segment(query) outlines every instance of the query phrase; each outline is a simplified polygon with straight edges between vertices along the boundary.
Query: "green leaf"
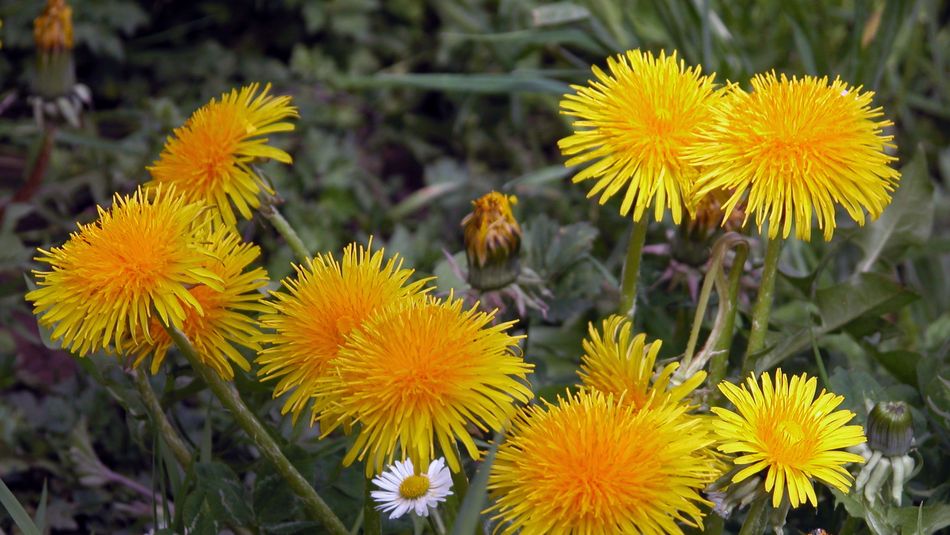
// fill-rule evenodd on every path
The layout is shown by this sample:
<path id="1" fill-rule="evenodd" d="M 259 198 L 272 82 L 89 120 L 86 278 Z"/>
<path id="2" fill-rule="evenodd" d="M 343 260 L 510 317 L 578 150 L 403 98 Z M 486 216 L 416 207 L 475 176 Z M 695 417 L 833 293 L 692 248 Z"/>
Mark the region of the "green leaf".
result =
<path id="1" fill-rule="evenodd" d="M 368 77 L 351 77 L 343 79 L 343 85 L 358 88 L 389 87 L 405 87 L 452 92 L 493 94 L 526 93 L 545 93 L 561 95 L 571 91 L 568 84 L 535 74 L 513 72 L 508 74 L 468 74 L 434 73 L 385 74 Z"/>
<path id="2" fill-rule="evenodd" d="M 902 535 L 927 535 L 935 533 L 944 528 L 950 525 L 950 505 L 946 504 L 937 504 L 939 505 L 928 506 L 908 507 L 900 508 L 897 512 Z"/>
<path id="3" fill-rule="evenodd" d="M 472 535 L 478 532 L 481 521 L 481 512 L 487 499 L 487 488 L 488 478 L 499 444 L 503 441 L 504 437 L 500 432 L 494 436 L 492 445 L 472 479 L 459 510 L 451 530 L 451 535 Z"/>
<path id="4" fill-rule="evenodd" d="M 13 520 L 16 525 L 23 533 L 23 535 L 41 535 L 40 531 L 24 508 L 4 482 L 0 478 L 0 502 Z"/>
<path id="5" fill-rule="evenodd" d="M 870 224 L 858 234 L 856 242 L 864 251 L 864 256 L 857 268 L 861 272 L 869 272 L 881 258 L 885 258 L 892 263 L 900 260 L 909 247 L 923 245 L 929 240 L 933 228 L 934 210 L 934 189 L 927 170 L 925 154 L 921 148 L 903 168 L 900 186 L 894 195 L 893 200 L 878 219 Z"/>
<path id="6" fill-rule="evenodd" d="M 807 347 L 811 342 L 811 330 L 814 329 L 814 336 L 819 337 L 836 331 L 864 318 L 871 318 L 895 311 L 918 298 L 918 295 L 901 285 L 882 275 L 871 273 L 861 273 L 853 280 L 816 291 L 816 302 L 821 322 L 819 326 L 799 330 L 781 340 L 758 361 L 756 367 L 759 372 L 770 369 L 785 359 Z"/>
<path id="7" fill-rule="evenodd" d="M 920 361 L 923 357 L 917 352 L 906 350 L 898 350 L 882 352 L 877 351 L 874 346 L 868 348 L 868 353 L 879 363 L 898 379 L 904 383 L 913 386 L 917 386 L 917 368 Z"/>
<path id="8" fill-rule="evenodd" d="M 253 525 L 254 515 L 244 495 L 244 489 L 233 470 L 228 466 L 219 462 L 203 462 L 196 464 L 195 469 L 197 484 L 195 493 L 203 499 L 212 517 L 219 522 L 231 522 L 241 526 L 248 526 Z"/>
<path id="9" fill-rule="evenodd" d="M 586 7 L 569 2 L 559 2 L 540 6 L 531 10 L 532 24 L 535 26 L 547 26 L 568 23 L 586 19 L 590 17 L 590 11 Z"/>

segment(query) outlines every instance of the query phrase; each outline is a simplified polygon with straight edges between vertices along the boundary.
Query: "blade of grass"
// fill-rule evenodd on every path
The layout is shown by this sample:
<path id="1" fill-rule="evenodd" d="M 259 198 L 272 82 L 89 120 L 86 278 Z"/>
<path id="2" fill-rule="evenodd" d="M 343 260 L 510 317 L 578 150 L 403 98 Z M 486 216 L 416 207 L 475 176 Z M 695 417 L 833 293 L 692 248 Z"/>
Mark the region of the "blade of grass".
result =
<path id="1" fill-rule="evenodd" d="M 21 504 L 16 498 L 1 478 L 0 481 L 0 502 L 7 511 L 16 525 L 23 533 L 23 535 L 42 535 L 42 533 Z"/>
<path id="2" fill-rule="evenodd" d="M 470 483 L 463 501 L 460 507 L 451 531 L 451 535 L 471 535 L 476 533 L 481 523 L 481 512 L 487 499 L 487 491 L 488 477 L 499 445 L 505 437 L 502 433 L 497 433 L 493 439 L 493 443 L 485 458 L 482 462 Z"/>

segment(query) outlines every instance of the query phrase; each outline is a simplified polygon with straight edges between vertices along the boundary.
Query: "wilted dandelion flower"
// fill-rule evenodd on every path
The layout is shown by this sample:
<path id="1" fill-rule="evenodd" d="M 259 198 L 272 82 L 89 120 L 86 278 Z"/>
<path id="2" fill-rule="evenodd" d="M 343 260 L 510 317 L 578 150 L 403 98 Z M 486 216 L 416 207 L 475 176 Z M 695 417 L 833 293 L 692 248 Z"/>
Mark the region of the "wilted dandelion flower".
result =
<path id="1" fill-rule="evenodd" d="M 73 48 L 72 8 L 63 0 L 48 0 L 42 14 L 34 20 L 34 42 L 38 50 L 45 52 L 56 50 L 67 50 Z"/>
<path id="2" fill-rule="evenodd" d="M 619 213 L 626 216 L 633 207 L 633 220 L 639 221 L 649 206 L 654 206 L 654 217 L 659 222 L 668 206 L 675 223 L 681 222 L 683 208 L 688 206 L 697 171 L 684 159 L 684 151 L 696 142 L 698 134 L 710 124 L 719 95 L 714 88 L 714 75 L 701 76 L 701 67 L 688 67 L 674 54 L 667 56 L 663 51 L 658 58 L 651 53 L 632 50 L 608 60 L 609 74 L 594 66 L 593 71 L 597 79 L 586 86 L 572 86 L 578 93 L 565 96 L 561 103 L 561 113 L 575 117 L 575 133 L 558 142 L 563 155 L 572 156 L 565 164 L 570 166 L 594 162 L 574 176 L 575 183 L 591 179 L 597 180 L 587 197 L 599 195 L 601 204 L 625 188 Z"/>
<path id="3" fill-rule="evenodd" d="M 698 527 L 702 525 L 701 504 L 707 504 L 699 492 L 715 475 L 704 452 L 713 441 L 698 419 L 687 417 L 685 406 L 668 404 L 637 410 L 633 405 L 601 392 L 583 390 L 544 407 L 532 405 L 516 418 L 505 442 L 500 444 L 487 484 L 495 503 L 490 509 L 500 522 L 497 528 L 503 534 L 521 533 L 525 535 L 619 533 L 682 534 L 680 523 Z"/>
<path id="4" fill-rule="evenodd" d="M 276 292 L 268 304 L 270 311 L 260 317 L 261 324 L 275 332 L 264 337 L 269 346 L 261 351 L 257 359 L 261 367 L 259 374 L 262 380 L 279 379 L 274 392 L 275 398 L 291 391 L 283 407 L 283 413 L 292 412 L 295 421 L 316 393 L 316 381 L 327 373 L 327 363 L 335 357 L 347 334 L 359 326 L 375 311 L 389 307 L 408 299 L 419 299 L 428 290 L 424 288 L 426 281 L 408 282 L 413 270 L 404 268 L 398 255 L 386 260 L 383 248 L 373 252 L 371 240 L 367 247 L 353 243 L 346 247 L 339 262 L 330 255 L 318 255 L 303 266 L 295 266 L 296 276 L 282 281 L 288 293 Z"/>
<path id="5" fill-rule="evenodd" d="M 201 306 L 201 314 L 195 309 L 187 309 L 181 329 L 197 350 L 201 360 L 228 381 L 233 378 L 232 361 L 245 371 L 250 369 L 249 363 L 233 344 L 237 344 L 259 352 L 262 335 L 255 318 L 250 315 L 268 311 L 263 305 L 260 289 L 268 283 L 267 273 L 262 267 L 247 268 L 261 256 L 259 246 L 245 242 L 228 227 L 219 223 L 205 236 L 199 239 L 209 249 L 202 266 L 220 279 L 220 290 L 204 284 L 193 285 L 187 290 Z M 128 352 L 136 356 L 134 365 L 138 366 L 147 356 L 152 355 L 151 373 L 157 373 L 173 341 L 160 323 L 153 317 L 149 337 L 139 337 Z"/>
<path id="6" fill-rule="evenodd" d="M 633 324 L 626 316 L 614 315 L 604 319 L 600 332 L 589 323 L 589 336 L 582 343 L 585 353 L 582 357 L 581 366 L 578 373 L 584 385 L 606 394 L 613 394 L 618 400 L 623 393 L 623 401 L 638 409 L 666 402 L 679 402 L 703 382 L 706 376 L 704 371 L 698 372 L 681 384 L 672 386 L 670 380 L 680 363 L 674 362 L 668 364 L 654 377 L 654 367 L 662 342 L 658 340 L 647 344 L 645 334 L 632 335 Z"/>
<path id="7" fill-rule="evenodd" d="M 425 473 L 416 474 L 411 459 L 397 461 L 380 475 L 371 480 L 380 490 L 371 490 L 371 496 L 379 504 L 375 508 L 385 513 L 390 513 L 389 518 L 396 519 L 408 512 L 413 512 L 419 516 L 428 516 L 430 508 L 434 508 L 448 496 L 452 494 L 451 488 L 452 484 L 451 473 L 446 467 L 444 458 L 439 458 L 430 463 Z"/>
<path id="8" fill-rule="evenodd" d="M 361 328 L 353 331 L 331 364 L 333 372 L 320 380 L 315 404 L 328 433 L 341 423 L 358 422 L 358 436 L 344 459 L 344 465 L 365 458 L 368 473 L 379 470 L 392 460 L 397 447 L 418 466 L 426 465 L 439 449 L 453 471 L 460 471 L 460 461 L 455 452 L 457 443 L 461 443 L 472 458 L 478 458 L 479 453 L 466 427 L 471 424 L 485 431 L 501 429 L 515 412 L 515 403 L 528 401 L 533 395 L 524 380 L 533 367 L 516 354 L 519 340 L 506 332 L 514 322 L 492 325 L 493 315 L 478 311 L 477 306 L 465 310 L 461 299 L 443 301 L 428 298 L 424 303 L 395 307 L 374 316 Z"/>
<path id="9" fill-rule="evenodd" d="M 86 225 L 80 225 L 63 246 L 40 251 L 36 260 L 50 265 L 51 271 L 34 271 L 39 288 L 25 295 L 42 325 L 52 328 L 51 339 L 62 340 L 63 347 L 81 356 L 98 349 L 108 349 L 115 341 L 115 349 L 122 353 L 122 340 L 147 334 L 154 311 L 164 323 L 181 327 L 191 308 L 200 315 L 202 305 L 185 287 L 200 283 L 221 291 L 221 277 L 205 268 L 208 251 L 195 239 L 204 232 L 204 205 L 187 203 L 172 190 L 157 188 L 153 190 L 138 190 L 130 196 L 115 195 L 113 206 L 107 210 L 98 207 L 99 220 Z"/>
<path id="10" fill-rule="evenodd" d="M 262 180 L 250 166 L 257 159 L 272 159 L 284 163 L 291 163 L 291 156 L 283 150 L 268 145 L 268 134 L 294 130 L 294 124 L 283 120 L 299 116 L 289 96 L 272 96 L 269 84 L 259 93 L 259 84 L 252 84 L 238 90 L 234 89 L 200 108 L 169 137 L 159 158 L 149 169 L 155 184 L 172 183 L 190 200 L 203 200 L 218 207 L 226 223 L 233 225 L 237 221 L 232 209 L 232 204 L 245 219 L 251 219 L 251 209 L 260 206 L 259 194 L 263 191 L 273 193 L 269 185 Z"/>
<path id="11" fill-rule="evenodd" d="M 517 203 L 517 198 L 492 191 L 472 202 L 473 210 L 462 221 L 468 268 L 468 278 L 471 285 L 479 290 L 489 290 L 504 287 L 516 279 L 520 271 L 519 260 L 522 232 L 519 224 L 512 213 L 511 206 Z"/>
<path id="12" fill-rule="evenodd" d="M 852 478 L 843 465 L 850 462 L 864 463 L 863 457 L 842 450 L 865 442 L 864 430 L 858 425 L 846 425 L 855 415 L 849 410 L 834 410 L 845 398 L 823 391 L 816 397 L 817 380 L 804 374 L 789 378 L 778 369 L 773 380 L 766 372 L 761 375 L 761 388 L 752 375 L 741 388 L 728 382 L 721 383 L 718 388 L 736 407 L 738 413 L 714 406 L 711 410 L 720 418 L 711 425 L 721 442 L 718 447 L 721 452 L 742 454 L 734 460 L 735 465 L 746 466 L 733 477 L 735 484 L 766 469 L 765 490 L 772 493 L 772 506 L 779 507 L 787 487 L 787 496 L 793 508 L 807 501 L 816 507 L 817 499 L 811 480 L 815 478 L 847 494 Z"/>
<path id="13" fill-rule="evenodd" d="M 882 108 L 871 108 L 873 92 L 862 92 L 861 87 L 851 87 L 837 78 L 829 83 L 828 78 L 776 76 L 775 72 L 754 76 L 751 94 L 734 87 L 716 112 L 716 121 L 701 134 L 699 143 L 689 150 L 689 159 L 704 169 L 697 181 L 696 198 L 718 188 L 733 192 L 724 206 L 727 218 L 744 196 L 746 200 L 746 221 L 753 213 L 759 230 L 767 220 L 769 238 L 788 237 L 794 222 L 796 237 L 810 240 L 813 213 L 826 241 L 831 238 L 836 225 L 835 210 L 839 204 L 862 226 L 866 210 L 872 219 L 879 216 L 890 201 L 890 195 L 899 179 L 899 173 L 888 164 L 896 159 L 886 154 L 884 148 L 893 148 L 892 137 L 882 131 L 893 123 L 882 119 Z"/>

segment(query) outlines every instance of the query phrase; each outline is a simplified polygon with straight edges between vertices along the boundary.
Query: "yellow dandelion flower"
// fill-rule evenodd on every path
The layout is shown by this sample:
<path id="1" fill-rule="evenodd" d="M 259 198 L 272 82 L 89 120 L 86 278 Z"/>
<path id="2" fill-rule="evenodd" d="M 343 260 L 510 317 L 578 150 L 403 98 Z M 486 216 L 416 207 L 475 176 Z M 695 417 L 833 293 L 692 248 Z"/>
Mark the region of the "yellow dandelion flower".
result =
<path id="1" fill-rule="evenodd" d="M 36 48 L 41 51 L 68 50 L 73 48 L 72 8 L 63 0 L 47 0 L 46 6 L 41 15 L 34 20 L 34 40 Z"/>
<path id="2" fill-rule="evenodd" d="M 681 384 L 673 386 L 670 380 L 679 365 L 678 361 L 665 365 L 654 378 L 656 359 L 662 344 L 659 340 L 646 344 L 646 334 L 632 335 L 633 324 L 626 316 L 614 315 L 604 319 L 600 332 L 589 323 L 589 337 L 582 342 L 584 352 L 578 374 L 585 386 L 607 394 L 613 394 L 618 400 L 623 393 L 623 400 L 637 409 L 668 402 L 676 403 L 682 400 L 704 381 L 706 375 L 705 371 L 700 371 Z"/>
<path id="3" fill-rule="evenodd" d="M 202 266 L 220 279 L 220 290 L 204 284 L 196 284 L 187 290 L 201 306 L 201 314 L 195 309 L 188 309 L 181 329 L 197 350 L 202 361 L 226 380 L 233 379 L 232 361 L 245 371 L 250 369 L 249 363 L 233 344 L 238 344 L 255 351 L 261 351 L 259 341 L 263 336 L 254 317 L 248 315 L 268 311 L 261 302 L 263 297 L 260 291 L 268 282 L 267 272 L 261 267 L 247 268 L 261 256 L 259 246 L 245 242 L 227 226 L 219 224 L 201 241 L 207 245 L 208 253 Z M 128 352 L 135 356 L 134 366 L 138 366 L 147 356 L 152 355 L 150 373 L 157 373 L 173 341 L 159 322 L 153 317 L 149 337 L 140 337 Z"/>
<path id="4" fill-rule="evenodd" d="M 715 476 L 704 453 L 713 441 L 701 426 L 699 420 L 685 415 L 686 406 L 669 404 L 638 410 L 631 404 L 597 391 L 583 390 L 544 407 L 532 406 L 515 419 L 505 442 L 500 445 L 490 473 L 488 487 L 496 503 L 487 511 L 496 511 L 495 519 L 501 522 L 496 529 L 503 534 L 552 535 L 615 533 L 646 534 L 683 534 L 680 524 L 702 527 L 700 504 L 708 504 L 699 492 Z"/>
<path id="5" fill-rule="evenodd" d="M 147 335 L 154 309 L 164 323 L 180 327 L 191 309 L 201 314 L 201 303 L 185 289 L 188 285 L 203 284 L 221 290 L 220 277 L 204 267 L 208 252 L 195 240 L 203 231 L 203 205 L 187 203 L 172 190 L 159 188 L 149 191 L 140 189 L 130 196 L 115 195 L 113 205 L 108 211 L 98 207 L 99 220 L 86 225 L 80 225 L 63 246 L 40 251 L 36 260 L 50 265 L 51 271 L 34 271 L 39 288 L 25 295 L 42 325 L 52 328 L 51 339 L 62 340 L 63 346 L 81 356 L 98 349 L 109 349 L 114 340 L 116 350 L 122 353 L 122 340 L 140 333 Z"/>
<path id="6" fill-rule="evenodd" d="M 871 108 L 873 92 L 849 86 L 838 78 L 829 83 L 828 78 L 778 76 L 774 72 L 754 76 L 751 94 L 734 87 L 716 112 L 716 121 L 701 136 L 700 142 L 690 149 L 688 159 L 704 168 L 697 181 L 696 198 L 719 188 L 733 193 L 724 206 L 727 218 L 741 198 L 746 197 L 746 221 L 753 213 L 759 230 L 768 221 L 768 235 L 788 237 L 794 222 L 796 237 L 810 240 L 813 213 L 826 241 L 832 237 L 835 226 L 835 206 L 840 204 L 860 226 L 865 223 L 865 211 L 875 220 L 890 201 L 890 195 L 899 180 L 899 172 L 888 165 L 896 159 L 886 154 L 884 148 L 893 148 L 892 136 L 883 134 L 883 129 L 893 124 L 882 119 L 882 107 Z"/>
<path id="7" fill-rule="evenodd" d="M 563 155 L 572 156 L 565 165 L 572 166 L 594 161 L 572 179 L 576 183 L 591 179 L 597 180 L 587 197 L 599 195 L 601 204 L 626 187 L 620 210 L 621 215 L 628 215 L 632 206 L 634 221 L 640 221 L 645 211 L 653 204 L 655 220 L 661 220 L 666 209 L 670 209 L 674 222 L 680 223 L 684 206 L 689 207 L 693 185 L 697 172 L 684 158 L 684 151 L 696 142 L 698 134 L 710 124 L 719 97 L 714 88 L 714 75 L 701 76 L 701 67 L 688 67 L 674 54 L 667 56 L 663 51 L 658 58 L 651 53 L 632 50 L 613 58 L 608 58 L 609 74 L 593 66 L 597 81 L 589 81 L 589 86 L 572 86 L 578 93 L 565 96 L 561 103 L 561 113 L 577 118 L 573 134 L 558 142 Z"/>
<path id="8" fill-rule="evenodd" d="M 841 450 L 866 442 L 861 425 L 845 425 L 855 416 L 851 411 L 834 409 L 843 401 L 843 397 L 822 391 L 816 398 L 817 380 L 804 374 L 789 378 L 778 369 L 773 380 L 766 372 L 761 375 L 762 388 L 751 375 L 747 380 L 747 386 L 738 387 L 726 381 L 719 385 L 720 390 L 736 407 L 739 414 L 716 406 L 711 410 L 720 418 L 712 424 L 721 443 L 717 448 L 726 453 L 740 453 L 733 463 L 745 467 L 733 477 L 733 482 L 739 482 L 766 469 L 765 491 L 772 492 L 773 506 L 779 507 L 787 486 L 787 496 L 793 508 L 807 501 L 816 507 L 817 499 L 811 480 L 815 478 L 845 493 L 849 490 L 852 477 L 843 465 L 850 462 L 864 463 L 863 457 Z"/>
<path id="9" fill-rule="evenodd" d="M 261 367 L 259 374 L 262 380 L 279 379 L 274 392 L 274 398 L 291 391 L 283 407 L 282 413 L 292 412 L 294 422 L 316 393 L 316 381 L 327 373 L 327 363 L 335 357 L 347 334 L 359 326 L 375 311 L 392 306 L 406 300 L 417 299 L 430 290 L 424 287 L 427 281 L 408 282 L 413 270 L 403 268 L 401 259 L 396 255 L 386 261 L 383 248 L 373 252 L 371 239 L 367 248 L 353 243 L 345 247 L 341 263 L 329 255 L 318 255 L 304 266 L 294 266 L 297 277 L 284 279 L 283 284 L 289 293 L 273 292 L 274 299 L 267 303 L 270 310 L 260 318 L 261 324 L 275 332 L 264 337 L 270 345 L 259 353 L 257 360 Z"/>
<path id="10" fill-rule="evenodd" d="M 437 454 L 444 455 L 451 470 L 458 472 L 461 468 L 455 445 L 460 442 L 472 458 L 477 460 L 479 453 L 466 427 L 469 423 L 484 431 L 501 429 L 515 413 L 515 403 L 528 401 L 533 395 L 524 380 L 533 367 L 516 354 L 519 338 L 506 333 L 514 322 L 491 325 L 494 315 L 478 311 L 477 306 L 465 310 L 461 298 L 442 302 L 428 297 L 424 303 L 395 307 L 376 315 L 361 328 L 353 331 L 331 364 L 334 372 L 320 380 L 315 409 L 321 410 L 321 422 L 326 423 L 325 435 L 341 424 L 358 421 L 358 435 L 343 464 L 365 459 L 368 473 L 378 472 L 392 462 L 396 448 L 416 466 L 426 466 Z"/>
<path id="11" fill-rule="evenodd" d="M 246 219 L 252 218 L 251 209 L 259 207 L 261 191 L 274 192 L 249 165 L 257 159 L 271 159 L 284 163 L 291 163 L 291 156 L 283 150 L 268 145 L 265 135 L 294 130 L 294 124 L 282 120 L 298 116 L 296 108 L 291 105 L 291 97 L 269 95 L 270 84 L 259 92 L 259 84 L 252 84 L 222 95 L 219 101 L 214 99 L 199 109 L 169 137 L 158 160 L 149 169 L 153 179 L 150 184 L 172 183 L 190 200 L 202 200 L 218 207 L 226 223 L 233 225 L 237 222 L 231 205 Z"/>

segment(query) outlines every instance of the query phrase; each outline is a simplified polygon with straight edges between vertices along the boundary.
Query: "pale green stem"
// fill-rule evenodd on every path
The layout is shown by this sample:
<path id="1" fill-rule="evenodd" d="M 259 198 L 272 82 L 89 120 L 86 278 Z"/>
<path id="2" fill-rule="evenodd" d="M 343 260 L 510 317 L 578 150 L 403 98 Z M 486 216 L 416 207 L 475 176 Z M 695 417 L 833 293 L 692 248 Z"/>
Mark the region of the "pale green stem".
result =
<path id="1" fill-rule="evenodd" d="M 180 465 L 186 469 L 192 463 L 192 455 L 189 448 L 167 418 L 150 384 L 146 373 L 140 369 L 134 369 L 132 374 L 141 398 L 157 431 L 161 436 Z"/>
<path id="2" fill-rule="evenodd" d="M 621 293 L 618 313 L 633 319 L 635 311 L 638 279 L 643 248 L 645 241 L 648 224 L 645 218 L 642 222 L 633 222 L 622 273 Z"/>
<path id="3" fill-rule="evenodd" d="M 311 259 L 311 255 L 295 230 L 277 209 L 273 204 L 264 204 L 260 207 L 259 211 L 272 225 L 284 239 L 297 257 L 299 261 L 304 262 Z"/>
<path id="4" fill-rule="evenodd" d="M 751 330 L 743 365 L 743 376 L 754 370 L 755 360 L 760 357 L 759 353 L 764 349 L 770 314 L 773 302 L 775 285 L 778 269 L 778 263 L 784 240 L 777 238 L 768 241 L 761 281 L 756 300 L 752 313 L 752 319 Z"/>
<path id="5" fill-rule="evenodd" d="M 441 517 L 436 507 L 432 507 L 429 511 L 430 526 L 437 535 L 446 535 L 446 529 Z"/>
<path id="6" fill-rule="evenodd" d="M 172 326 L 165 326 L 166 330 L 192 367 L 222 404 L 228 410 L 259 450 L 273 465 L 295 493 L 302 501 L 310 518 L 323 524 L 327 532 L 337 535 L 348 535 L 347 531 L 343 524 L 317 492 L 284 455 L 275 441 L 243 401 L 236 389 L 203 364 L 196 350 L 186 336 L 178 329 Z"/>
<path id="7" fill-rule="evenodd" d="M 706 274 L 697 305 L 691 330 L 687 346 L 680 368 L 685 371 L 689 369 L 694 353 L 698 338 L 706 311 L 715 280 L 721 267 L 719 258 L 714 258 Z"/>
<path id="8" fill-rule="evenodd" d="M 738 307 L 738 294 L 742 276 L 744 272 L 744 265 L 748 255 L 748 246 L 743 244 L 736 247 L 735 255 L 728 279 L 728 296 L 725 296 L 727 308 L 723 330 L 713 346 L 713 355 L 710 361 L 708 383 L 714 386 L 719 384 L 725 377 L 728 367 L 729 355 L 733 338 L 736 314 Z M 720 295 L 720 299 L 725 298 Z"/>
<path id="9" fill-rule="evenodd" d="M 764 493 L 752 502 L 746 518 L 739 532 L 739 535 L 760 535 L 765 532 L 766 523 L 765 509 L 770 495 Z"/>
<path id="10" fill-rule="evenodd" d="M 375 508 L 375 503 L 371 495 L 373 485 L 371 476 L 367 476 L 365 480 L 364 505 L 363 510 L 363 535 L 380 535 L 382 530 L 382 524 L 380 511 Z"/>

